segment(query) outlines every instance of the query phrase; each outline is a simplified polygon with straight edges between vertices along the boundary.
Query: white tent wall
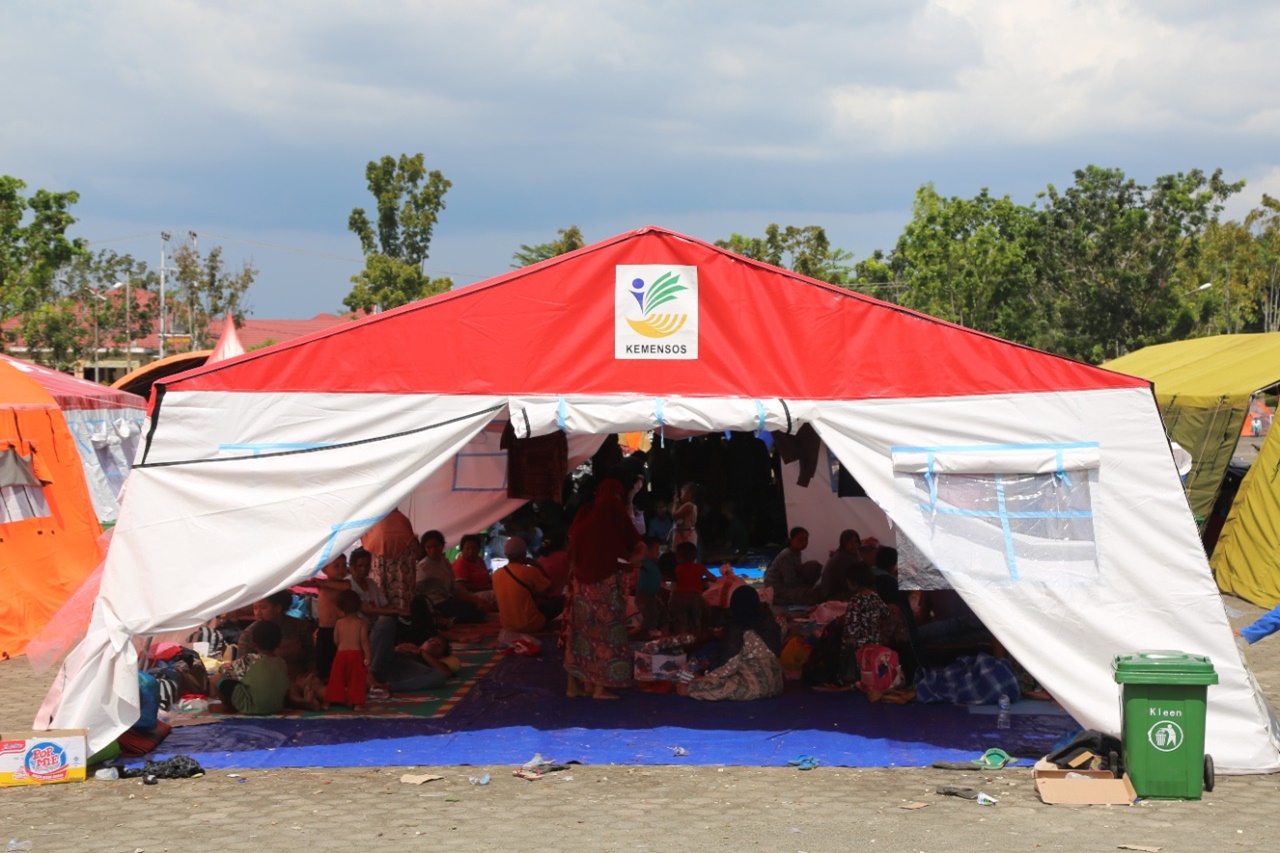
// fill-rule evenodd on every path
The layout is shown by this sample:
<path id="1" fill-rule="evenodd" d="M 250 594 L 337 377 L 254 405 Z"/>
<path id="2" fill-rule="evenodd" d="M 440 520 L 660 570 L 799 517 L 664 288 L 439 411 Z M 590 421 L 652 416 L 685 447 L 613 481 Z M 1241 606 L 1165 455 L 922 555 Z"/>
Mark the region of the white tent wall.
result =
<path id="1" fill-rule="evenodd" d="M 418 485 L 397 507 L 409 518 L 413 528 L 419 535 L 431 529 L 441 530 L 448 545 L 456 545 L 463 534 L 475 533 L 519 508 L 528 501 L 507 497 L 506 480 L 507 452 L 500 447 L 500 439 L 507 422 L 506 416 L 499 416 L 471 439 L 451 460 Z M 604 435 L 576 434 L 568 437 L 568 467 L 571 472 L 593 454 L 604 441 Z"/>
<path id="2" fill-rule="evenodd" d="M 1269 772 L 1280 769 L 1280 748 L 1276 724 L 1236 645 L 1172 463 L 1163 429 L 1149 391 L 1135 389 L 995 397 L 823 403 L 814 426 L 871 496 L 887 509 L 899 528 L 933 561 L 989 628 L 1083 726 L 1118 734 L 1120 726 L 1119 686 L 1113 682 L 1111 664 L 1114 656 L 1146 649 L 1169 649 L 1210 656 L 1221 681 L 1208 689 L 1207 749 L 1222 772 Z M 1028 564 L 1022 580 L 1012 580 L 1003 565 L 1003 553 L 976 542 L 949 540 L 947 549 L 938 549 L 937 522 L 923 511 L 913 478 L 893 472 L 894 447 L 989 447 L 990 469 L 999 472 L 999 455 L 1006 449 L 1090 443 L 1098 444 L 1101 466 L 1090 484 L 1097 570 L 1093 577 L 1039 575 Z"/>
<path id="3" fill-rule="evenodd" d="M 52 720 L 36 720 L 56 728 L 88 728 L 91 753 L 106 746 L 138 718 L 137 657 L 131 638 L 196 627 L 209 618 L 306 579 L 457 453 L 502 408 L 503 398 L 378 395 L 291 395 L 219 394 L 217 415 L 211 416 L 207 395 L 169 395 L 161 412 L 162 428 L 144 460 L 131 474 L 128 499 L 116 527 L 89 633 L 65 663 L 55 688 L 63 697 Z"/>
<path id="4" fill-rule="evenodd" d="M 511 398 L 313 394 L 275 395 L 192 393 L 188 399 L 167 399 L 149 463 L 205 458 L 216 462 L 135 469 L 128 503 L 117 529 L 90 637 L 74 652 L 53 726 L 90 728 L 90 749 L 101 748 L 132 722 L 137 712 L 136 660 L 129 637 L 200 624 L 211 615 L 309 576 L 331 552 L 359 534 L 353 525 L 381 517 L 469 442 L 506 402 L 519 436 L 563 430 L 573 437 L 646 429 L 724 430 L 795 429 L 808 420 L 867 491 L 942 570 L 983 620 L 1084 726 L 1116 732 L 1119 726 L 1118 690 L 1109 671 L 1112 656 L 1146 648 L 1173 648 L 1212 657 L 1222 683 L 1209 689 L 1208 748 L 1225 772 L 1262 772 L 1280 769 L 1274 721 L 1236 648 L 1172 463 L 1151 393 L 1138 389 L 955 398 L 830 402 L 701 398 Z M 954 542 L 942 553 L 909 476 L 894 472 L 894 447 L 1026 445 L 1096 443 L 1100 465 L 1090 483 L 1097 558 L 1096 576 L 1071 585 L 995 582 L 968 569 L 992 562 L 993 552 L 981 542 Z M 316 452 L 268 451 L 245 458 L 245 449 L 269 436 L 273 447 L 314 447 Z M 218 583 L 190 584 L 192 576 Z"/>
<path id="5" fill-rule="evenodd" d="M 86 480 L 97 517 L 102 522 L 112 522 L 118 518 L 120 493 L 135 456 L 145 422 L 145 412 L 137 409 L 120 408 L 116 409 L 63 409 L 63 414 L 75 442 L 85 472 Z"/>
<path id="6" fill-rule="evenodd" d="M 809 546 L 804 553 L 804 559 L 825 562 L 838 546 L 840 533 L 846 529 L 855 529 L 862 538 L 875 537 L 884 546 L 895 546 L 896 536 L 888 517 L 870 497 L 841 497 L 831 486 L 826 445 L 819 448 L 818 470 L 806 488 L 797 484 L 801 468 L 798 461 L 783 464 L 782 473 L 786 515 L 788 528 L 801 526 L 810 532 Z"/>

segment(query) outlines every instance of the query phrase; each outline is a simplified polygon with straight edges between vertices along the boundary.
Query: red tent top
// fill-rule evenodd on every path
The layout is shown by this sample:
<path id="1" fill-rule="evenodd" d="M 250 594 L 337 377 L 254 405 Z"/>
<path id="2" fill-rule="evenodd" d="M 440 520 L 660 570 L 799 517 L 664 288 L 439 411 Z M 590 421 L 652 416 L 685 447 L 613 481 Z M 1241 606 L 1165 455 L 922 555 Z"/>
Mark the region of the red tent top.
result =
<path id="1" fill-rule="evenodd" d="M 0 354 L 0 358 L 8 365 L 23 374 L 43 388 L 62 410 L 131 409 L 146 410 L 146 401 L 140 396 L 68 375 L 39 365 Z"/>
<path id="2" fill-rule="evenodd" d="M 826 399 L 902 398 L 1150 386 L 1147 382 L 1011 343 L 730 253 L 711 244 L 651 226 L 467 287 L 184 374 L 164 384 L 171 390 L 556 395 L 561 394 Z M 697 358 L 618 357 L 621 337 L 640 344 L 627 352 L 655 352 L 679 339 L 696 348 Z M 655 308 L 644 300 L 665 293 Z"/>

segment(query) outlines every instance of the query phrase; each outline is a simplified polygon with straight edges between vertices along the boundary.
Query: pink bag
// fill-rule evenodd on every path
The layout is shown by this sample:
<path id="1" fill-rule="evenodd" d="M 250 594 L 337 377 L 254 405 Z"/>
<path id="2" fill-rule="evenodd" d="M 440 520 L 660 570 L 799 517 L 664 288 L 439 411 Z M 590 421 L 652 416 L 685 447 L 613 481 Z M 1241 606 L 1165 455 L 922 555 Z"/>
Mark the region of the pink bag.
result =
<path id="1" fill-rule="evenodd" d="M 903 677 L 901 672 L 898 653 L 884 646 L 868 644 L 858 649 L 857 657 L 860 673 L 858 687 L 870 696 L 874 696 L 888 690 L 902 685 Z"/>

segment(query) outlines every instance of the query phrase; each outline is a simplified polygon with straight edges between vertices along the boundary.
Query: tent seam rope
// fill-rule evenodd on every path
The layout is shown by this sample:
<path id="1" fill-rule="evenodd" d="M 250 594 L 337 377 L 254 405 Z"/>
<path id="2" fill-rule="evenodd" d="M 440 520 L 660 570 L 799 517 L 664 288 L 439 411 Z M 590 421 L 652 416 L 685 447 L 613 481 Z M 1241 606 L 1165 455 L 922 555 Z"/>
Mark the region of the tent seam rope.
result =
<path id="1" fill-rule="evenodd" d="M 155 468 L 191 464 L 198 464 L 240 461 L 248 459 L 261 459 L 326 451 L 336 449 L 344 449 L 398 438 L 428 431 L 487 413 L 497 412 L 503 408 L 505 403 L 429 425 L 399 432 L 341 443 L 267 453 L 258 453 L 246 455 L 199 459 L 177 460 L 165 462 L 143 463 L 133 467 L 138 468 Z"/>

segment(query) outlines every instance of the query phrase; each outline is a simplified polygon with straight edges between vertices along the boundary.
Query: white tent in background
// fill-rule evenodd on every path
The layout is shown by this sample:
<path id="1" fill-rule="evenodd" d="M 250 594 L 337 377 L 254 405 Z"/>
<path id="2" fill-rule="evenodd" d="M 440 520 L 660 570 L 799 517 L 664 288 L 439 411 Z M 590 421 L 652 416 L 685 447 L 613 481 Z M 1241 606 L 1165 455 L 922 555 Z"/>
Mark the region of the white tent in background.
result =
<path id="1" fill-rule="evenodd" d="M 137 395 L 65 374 L 30 362 L 0 355 L 4 362 L 27 375 L 43 387 L 56 401 L 75 441 L 95 511 L 100 522 L 107 523 L 115 521 L 119 511 L 119 497 L 137 450 L 146 416 L 147 401 Z"/>
<path id="2" fill-rule="evenodd" d="M 232 315 L 228 313 L 225 319 L 223 329 L 217 344 L 205 364 L 212 364 L 244 354 L 245 350 L 239 338 Z"/>
<path id="3" fill-rule="evenodd" d="M 1225 772 L 1280 770 L 1274 720 L 1236 647 L 1176 472 L 1148 383 L 1022 347 L 731 254 L 706 243 L 651 226 L 485 282 L 157 383 L 151 435 L 133 475 L 87 638 L 70 655 L 36 726 L 90 729 L 90 749 L 101 748 L 137 718 L 136 637 L 195 627 L 212 616 L 303 580 L 395 507 L 419 508 L 438 527 L 456 532 L 499 518 L 513 506 L 500 477 L 507 456 L 496 440 L 501 421 L 509 421 L 518 439 L 564 432 L 571 457 L 589 451 L 605 434 L 643 429 L 796 431 L 805 423 L 1004 644 L 1084 726 L 1117 733 L 1120 721 L 1112 658 L 1149 647 L 1211 656 L 1221 681 L 1209 689 L 1208 749 Z"/>

